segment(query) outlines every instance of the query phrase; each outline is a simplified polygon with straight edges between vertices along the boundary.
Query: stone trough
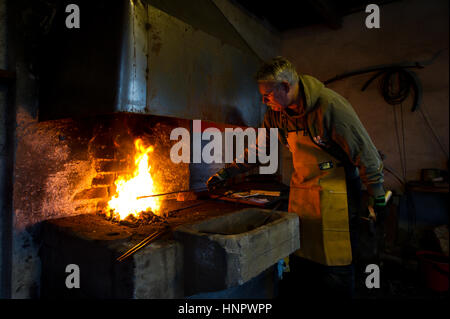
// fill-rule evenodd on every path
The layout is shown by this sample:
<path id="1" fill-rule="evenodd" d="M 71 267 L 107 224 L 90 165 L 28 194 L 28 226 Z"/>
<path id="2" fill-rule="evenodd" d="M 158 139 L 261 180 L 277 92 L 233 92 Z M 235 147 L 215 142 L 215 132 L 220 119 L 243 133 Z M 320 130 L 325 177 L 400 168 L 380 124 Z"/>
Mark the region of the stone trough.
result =
<path id="1" fill-rule="evenodd" d="M 183 225 L 175 229 L 174 236 L 183 246 L 184 282 L 184 292 L 186 296 L 202 292 L 217 291 L 243 284 L 259 274 L 296 250 L 300 248 L 299 219 L 297 215 L 292 213 L 256 208 L 247 208 L 236 212 L 188 225 Z"/>

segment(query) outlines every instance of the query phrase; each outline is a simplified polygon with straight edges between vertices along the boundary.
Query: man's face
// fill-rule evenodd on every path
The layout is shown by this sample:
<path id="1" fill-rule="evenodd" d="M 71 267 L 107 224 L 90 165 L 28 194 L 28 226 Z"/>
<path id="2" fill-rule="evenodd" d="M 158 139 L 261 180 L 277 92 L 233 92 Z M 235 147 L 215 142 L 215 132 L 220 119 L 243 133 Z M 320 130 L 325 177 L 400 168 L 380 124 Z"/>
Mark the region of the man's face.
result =
<path id="1" fill-rule="evenodd" d="M 269 81 L 262 81 L 258 83 L 258 88 L 260 93 L 262 97 L 262 102 L 275 111 L 280 111 L 289 105 L 289 101 L 288 96 L 289 87 L 286 82 L 280 83 Z"/>

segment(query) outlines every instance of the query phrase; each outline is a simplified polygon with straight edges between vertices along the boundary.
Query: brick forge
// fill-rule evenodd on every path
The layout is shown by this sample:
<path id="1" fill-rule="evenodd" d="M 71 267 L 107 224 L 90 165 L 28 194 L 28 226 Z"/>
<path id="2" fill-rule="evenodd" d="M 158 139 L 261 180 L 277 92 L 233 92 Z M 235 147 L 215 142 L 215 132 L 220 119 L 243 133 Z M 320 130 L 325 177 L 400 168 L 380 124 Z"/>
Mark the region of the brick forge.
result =
<path id="1" fill-rule="evenodd" d="M 173 164 L 170 159 L 170 149 L 176 141 L 170 141 L 170 133 L 173 128 L 182 127 L 189 129 L 189 121 L 151 116 L 121 113 L 88 118 L 38 123 L 22 136 L 28 143 L 22 143 L 19 150 L 17 184 L 15 188 L 15 197 L 25 196 L 26 200 L 16 200 L 17 221 L 40 226 L 41 230 L 38 240 L 40 265 L 35 258 L 26 260 L 27 265 L 41 270 L 40 293 L 41 298 L 181 298 L 193 293 L 184 286 L 186 273 L 185 268 L 184 240 L 175 240 L 171 234 L 156 241 L 121 263 L 115 261 L 119 256 L 152 233 L 165 225 L 154 223 L 134 228 L 111 222 L 95 213 L 103 209 L 115 191 L 114 182 L 118 175 L 132 170 L 134 153 L 134 140 L 139 137 L 155 147 L 152 157 L 152 175 L 163 187 L 162 191 L 167 192 L 189 188 L 190 172 L 189 164 Z M 245 207 L 235 203 L 208 202 L 177 214 L 172 214 L 169 223 L 184 224 L 230 213 Z M 80 266 L 82 290 L 70 290 L 65 286 L 66 268 L 70 263 Z M 256 269 L 254 273 L 215 289 L 224 288 L 247 281 L 264 269 Z M 172 201 L 170 211 L 176 211 L 187 203 Z M 272 257 L 264 266 L 277 262 Z"/>
<path id="2" fill-rule="evenodd" d="M 88 152 L 91 164 L 96 173 L 93 177 L 89 186 L 76 192 L 73 197 L 73 201 L 79 203 L 76 209 L 88 212 L 98 212 L 102 211 L 106 208 L 108 200 L 114 195 L 116 190 L 114 182 L 120 174 L 130 173 L 133 169 L 129 154 L 121 150 L 115 139 L 122 134 L 115 135 L 108 130 L 97 132 L 95 136 L 89 141 L 88 148 Z M 134 150 L 127 144 L 127 149 L 132 155 Z M 131 135 L 128 139 L 132 140 Z"/>
<path id="3" fill-rule="evenodd" d="M 140 137 L 155 146 L 155 162 L 152 166 L 152 173 L 168 191 L 189 188 L 189 164 L 173 164 L 168 157 L 170 148 L 175 142 L 170 140 L 170 133 L 173 128 L 180 127 L 189 128 L 189 121 L 157 116 L 138 114 L 119 113 L 39 122 L 24 110 L 18 109 L 17 147 L 14 171 L 14 225 L 15 235 L 13 276 L 17 279 L 16 290 L 18 294 L 38 296 L 41 285 L 40 278 L 44 261 L 41 252 L 44 235 L 44 223 L 61 218 L 69 218 L 96 213 L 103 208 L 114 193 L 114 181 L 117 176 L 128 169 L 134 161 L 130 158 L 134 153 L 133 139 Z"/>
<path id="4" fill-rule="evenodd" d="M 79 190 L 73 195 L 73 201 L 77 203 L 76 210 L 91 213 L 105 212 L 109 200 L 116 192 L 115 180 L 121 175 L 133 173 L 134 168 L 134 157 L 135 151 L 134 140 L 141 137 L 144 142 L 154 146 L 155 150 L 151 158 L 152 176 L 162 187 L 160 192 L 167 192 L 189 188 L 189 168 L 187 164 L 175 164 L 171 162 L 169 155 L 171 145 L 176 142 L 169 140 L 171 129 L 178 127 L 188 127 L 188 121 L 121 113 L 97 124 L 93 131 L 93 137 L 88 141 L 87 150 L 91 165 L 95 173 L 87 187 Z"/>
<path id="5" fill-rule="evenodd" d="M 152 174 L 168 191 L 188 188 L 189 178 L 188 166 L 184 164 L 175 166 L 169 161 L 167 148 L 172 144 L 168 139 L 172 129 L 183 123 L 177 121 L 145 116 L 122 114 L 116 114 L 112 116 L 99 118 L 92 130 L 92 135 L 84 147 L 91 166 L 88 175 L 88 183 L 73 194 L 72 200 L 80 215 L 43 221 L 41 258 L 42 264 L 41 297 L 46 299 L 65 298 L 182 298 L 182 274 L 181 245 L 171 240 L 163 240 L 120 263 L 115 259 L 142 238 L 143 234 L 147 235 L 158 229 L 159 225 L 149 225 L 139 233 L 135 229 L 110 222 L 97 214 L 106 208 L 109 199 L 116 193 L 114 182 L 119 175 L 132 173 L 134 169 L 135 139 L 139 138 L 154 146 L 154 156 L 151 160 Z M 65 269 L 68 264 L 76 264 L 82 273 L 80 289 L 67 289 L 65 282 L 67 275 Z"/>

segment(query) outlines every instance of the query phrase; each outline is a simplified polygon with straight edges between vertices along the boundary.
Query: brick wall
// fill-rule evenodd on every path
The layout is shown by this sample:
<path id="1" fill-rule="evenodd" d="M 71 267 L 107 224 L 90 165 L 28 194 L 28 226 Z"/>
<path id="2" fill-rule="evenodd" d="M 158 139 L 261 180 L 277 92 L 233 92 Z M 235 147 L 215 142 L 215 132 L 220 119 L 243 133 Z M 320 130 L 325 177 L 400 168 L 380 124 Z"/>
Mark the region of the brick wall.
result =
<path id="1" fill-rule="evenodd" d="M 42 122 L 37 122 L 24 112 L 19 113 L 18 147 L 16 160 L 14 193 L 15 205 L 15 223 L 18 228 L 23 228 L 43 220 L 86 213 L 94 213 L 105 208 L 108 201 L 116 192 L 114 182 L 119 175 L 132 173 L 134 169 L 134 139 L 141 138 L 154 148 L 150 161 L 152 177 L 162 185 L 161 192 L 167 192 L 189 188 L 189 164 L 173 164 L 170 159 L 170 147 L 177 141 L 170 141 L 170 131 L 177 126 L 189 129 L 189 121 L 167 118 L 123 113 L 79 119 L 70 119 Z"/>
<path id="2" fill-rule="evenodd" d="M 152 158 L 152 176 L 161 182 L 164 191 L 188 189 L 190 180 L 188 164 L 173 164 L 169 157 L 171 145 L 175 143 L 169 139 L 171 128 L 180 127 L 189 128 L 189 121 L 160 117 L 135 114 L 115 114 L 85 118 L 38 122 L 36 114 L 19 105 L 17 112 L 17 146 L 14 173 L 14 191 L 13 196 L 14 228 L 12 289 L 13 298 L 26 298 L 39 296 L 40 274 L 41 265 L 39 256 L 40 242 L 40 222 L 44 220 L 95 212 L 104 208 L 107 202 L 114 192 L 114 181 L 118 174 L 125 172 L 133 162 L 134 148 L 133 140 L 139 136 L 155 146 Z"/>

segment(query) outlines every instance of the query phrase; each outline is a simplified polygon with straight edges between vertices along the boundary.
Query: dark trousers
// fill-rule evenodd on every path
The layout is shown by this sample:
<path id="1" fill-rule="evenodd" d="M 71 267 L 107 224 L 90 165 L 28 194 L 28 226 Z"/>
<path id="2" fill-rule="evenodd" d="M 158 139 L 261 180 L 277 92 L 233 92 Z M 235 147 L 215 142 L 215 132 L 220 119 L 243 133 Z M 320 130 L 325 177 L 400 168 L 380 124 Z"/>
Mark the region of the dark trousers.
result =
<path id="1" fill-rule="evenodd" d="M 312 298 L 339 299 L 343 298 L 345 299 L 352 298 L 354 294 L 354 265 L 342 266 L 326 266 L 291 254 L 289 262 L 290 272 L 284 274 L 283 278 L 279 284 L 279 297 L 282 298 L 308 299 Z"/>

